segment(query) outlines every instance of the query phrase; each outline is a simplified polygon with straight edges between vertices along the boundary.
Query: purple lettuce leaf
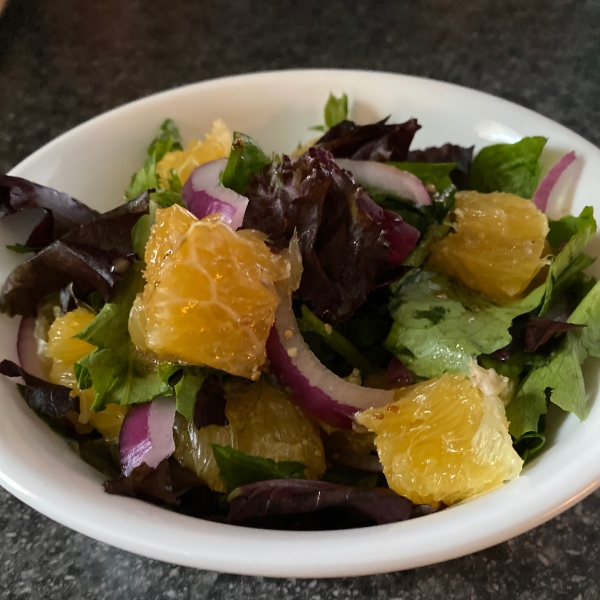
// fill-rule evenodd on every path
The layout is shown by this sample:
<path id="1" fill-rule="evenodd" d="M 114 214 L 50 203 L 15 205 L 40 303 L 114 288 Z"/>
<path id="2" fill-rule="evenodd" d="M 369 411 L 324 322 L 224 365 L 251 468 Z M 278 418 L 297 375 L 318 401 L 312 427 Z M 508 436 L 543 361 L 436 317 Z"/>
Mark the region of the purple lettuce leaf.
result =
<path id="1" fill-rule="evenodd" d="M 450 174 L 450 178 L 459 190 L 466 188 L 473 156 L 473 146 L 467 148 L 452 144 L 447 143 L 439 147 L 430 147 L 420 150 L 412 150 L 408 152 L 407 161 L 412 162 L 441 163 L 455 163 L 456 167 Z"/>
<path id="2" fill-rule="evenodd" d="M 315 143 L 314 147 L 324 149 L 330 152 L 337 158 L 348 158 L 356 160 L 369 160 L 381 162 L 394 161 L 406 161 L 409 147 L 416 132 L 421 127 L 414 118 L 400 124 L 387 124 L 388 117 L 376 123 L 361 126 L 349 120 L 345 120 L 333 127 Z"/>
<path id="3" fill-rule="evenodd" d="M 318 316 L 332 323 L 337 323 L 349 318 L 375 288 L 382 274 L 390 268 L 390 248 L 383 225 L 378 223 L 361 208 L 360 199 L 365 193 L 353 180 L 349 173 L 337 167 L 330 153 L 321 149 L 312 148 L 293 162 L 285 156 L 281 163 L 268 165 L 261 173 L 252 175 L 245 192 L 249 200 L 242 227 L 257 229 L 268 235 L 276 250 L 287 246 L 295 230 L 298 234 L 304 269 L 298 294 Z"/>
<path id="4" fill-rule="evenodd" d="M 230 510 L 228 521 L 235 524 L 273 528 L 287 528 L 295 525 L 299 528 L 313 528 L 324 529 L 392 523 L 409 519 L 413 513 L 413 503 L 387 488 L 369 488 L 348 486 L 322 481 L 295 479 L 279 479 L 257 482 L 240 487 L 230 495 Z"/>
<path id="5" fill-rule="evenodd" d="M 14 362 L 5 359 L 0 362 L 0 374 L 9 377 L 21 377 L 26 385 L 19 385 L 19 389 L 29 407 L 35 411 L 53 420 L 60 421 L 68 411 L 73 411 L 79 412 L 79 398 L 71 395 L 71 389 L 64 386 L 54 384 L 36 377 L 26 372 Z"/>
<path id="6" fill-rule="evenodd" d="M 131 230 L 141 215 L 148 213 L 149 198 L 146 192 L 137 199 L 122 205 L 71 231 L 31 258 L 17 266 L 9 275 L 0 293 L 0 311 L 12 316 L 16 314 L 31 316 L 36 314 L 38 304 L 48 293 L 56 292 L 73 281 L 75 294 L 80 297 L 93 290 L 99 291 L 105 301 L 109 300 L 114 286 L 128 267 L 133 257 L 133 249 L 131 243 Z"/>
<path id="7" fill-rule="evenodd" d="M 122 475 L 104 482 L 104 486 L 106 493 L 136 498 L 169 507 L 177 512 L 200 518 L 207 518 L 212 519 L 219 518 L 223 511 L 220 495 L 213 492 L 191 471 L 182 467 L 174 458 L 166 458 L 156 468 L 152 468 L 144 463 L 136 468 L 126 477 Z"/>
<path id="8" fill-rule="evenodd" d="M 225 412 L 226 403 L 225 392 L 218 377 L 213 374 L 209 374 L 205 379 L 197 395 L 194 410 L 194 423 L 197 429 L 207 426 L 212 425 L 224 426 L 229 424 Z"/>
<path id="9" fill-rule="evenodd" d="M 529 352 L 533 353 L 540 347 L 548 342 L 555 334 L 564 333 L 575 328 L 585 327 L 585 325 L 557 321 L 537 316 L 531 316 L 525 324 L 525 349 Z"/>
<path id="10" fill-rule="evenodd" d="M 43 247 L 48 245 L 70 231 L 97 218 L 99 213 L 67 194 L 35 183 L 22 178 L 6 175 L 0 175 L 0 218 L 22 210 L 37 208 L 43 209 L 46 213 L 42 221 L 34 230 L 25 245 L 35 247 Z"/>

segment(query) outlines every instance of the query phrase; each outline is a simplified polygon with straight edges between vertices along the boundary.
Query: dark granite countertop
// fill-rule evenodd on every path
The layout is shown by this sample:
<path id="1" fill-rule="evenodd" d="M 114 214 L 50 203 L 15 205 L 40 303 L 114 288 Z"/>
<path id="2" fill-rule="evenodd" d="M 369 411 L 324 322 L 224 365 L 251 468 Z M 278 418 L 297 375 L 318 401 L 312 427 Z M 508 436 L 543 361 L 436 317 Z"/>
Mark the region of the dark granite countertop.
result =
<path id="1" fill-rule="evenodd" d="M 413 74 L 454 82 L 504 97 L 535 110 L 567 126 L 596 144 L 600 143 L 599 0 L 480 0 L 473 2 L 438 0 L 307 0 L 300 2 L 257 0 L 190 1 L 186 0 L 11 0 L 0 22 L 0 172 L 5 172 L 30 153 L 59 134 L 108 109 L 156 91 L 224 75 L 261 70 L 307 67 L 363 68 Z M 600 493 L 596 493 L 552 521 L 513 540 L 471 556 L 420 569 L 377 576 L 331 580 L 281 580 L 234 576 L 189 569 L 141 558 L 91 540 L 54 523 L 0 490 L 0 598 L 104 598 L 293 599 L 460 599 L 487 598 L 521 600 L 555 598 L 590 600 L 600 597 Z"/>

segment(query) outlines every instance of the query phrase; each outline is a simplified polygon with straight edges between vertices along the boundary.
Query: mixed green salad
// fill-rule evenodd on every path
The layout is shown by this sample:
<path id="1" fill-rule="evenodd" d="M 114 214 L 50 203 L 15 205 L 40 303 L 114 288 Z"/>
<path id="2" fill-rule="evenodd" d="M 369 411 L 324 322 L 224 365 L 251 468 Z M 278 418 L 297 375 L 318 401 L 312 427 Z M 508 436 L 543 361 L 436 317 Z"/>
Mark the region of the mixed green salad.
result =
<path id="1" fill-rule="evenodd" d="M 0 294 L 0 311 L 22 318 L 17 342 L 20 365 L 3 359 L 0 374 L 21 379 L 18 388 L 26 403 L 106 478 L 105 491 L 146 500 L 187 515 L 240 525 L 284 529 L 333 529 L 390 523 L 426 515 L 489 490 L 518 475 L 523 465 L 543 449 L 549 404 L 583 419 L 589 409 L 581 364 L 590 356 L 600 358 L 600 285 L 585 270 L 595 261 L 584 250 L 597 231 L 592 206 L 575 215 L 549 219 L 561 190 L 572 183 L 576 154 L 568 153 L 544 175 L 541 158 L 547 139 L 529 136 L 513 144 L 494 144 L 478 151 L 453 144 L 411 150 L 419 122 L 357 124 L 348 119 L 348 98 L 329 96 L 317 139 L 287 155 L 266 155 L 255 140 L 216 121 L 204 140 L 192 140 L 185 149 L 176 123 L 164 120 L 117 208 L 101 214 L 67 194 L 18 177 L 0 175 L 0 219 L 30 208 L 42 209 L 44 215 L 23 245 L 8 246 L 27 258 L 9 274 Z"/>

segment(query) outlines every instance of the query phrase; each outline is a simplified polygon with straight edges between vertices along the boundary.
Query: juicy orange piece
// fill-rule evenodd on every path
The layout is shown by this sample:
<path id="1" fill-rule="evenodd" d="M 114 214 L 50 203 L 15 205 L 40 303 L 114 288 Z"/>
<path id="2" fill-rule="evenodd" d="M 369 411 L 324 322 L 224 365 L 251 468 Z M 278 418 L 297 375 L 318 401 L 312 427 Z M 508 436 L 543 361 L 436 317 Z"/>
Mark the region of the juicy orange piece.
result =
<path id="1" fill-rule="evenodd" d="M 513 448 L 503 405 L 498 396 L 491 394 L 485 395 L 464 375 L 444 375 L 440 378 L 427 381 L 395 391 L 394 402 L 386 407 L 368 409 L 357 417 L 358 422 L 377 434 L 375 443 L 390 488 L 414 502 L 435 505 L 441 502 L 451 504 L 494 488 L 518 475 L 522 467 L 522 461 Z"/>
<path id="2" fill-rule="evenodd" d="M 52 359 L 52 364 L 49 375 L 51 382 L 75 389 L 76 387 L 76 380 L 74 372 L 74 364 L 96 348 L 85 341 L 72 338 L 82 330 L 94 319 L 94 315 L 90 312 L 81 308 L 77 308 L 55 319 L 48 330 L 48 340 L 45 351 L 47 357 Z"/>
<path id="3" fill-rule="evenodd" d="M 45 351 L 46 355 L 52 362 L 49 377 L 52 382 L 71 388 L 74 395 L 79 396 L 80 406 L 79 423 L 88 424 L 96 429 L 107 439 L 117 439 L 127 408 L 116 404 L 110 404 L 101 412 L 96 413 L 90 410 L 94 397 L 94 390 L 90 389 L 82 391 L 78 389 L 73 365 L 96 348 L 90 344 L 73 337 L 87 326 L 94 318 L 93 314 L 83 308 L 77 308 L 55 319 L 48 331 L 48 340 Z"/>
<path id="4" fill-rule="evenodd" d="M 433 246 L 429 264 L 433 269 L 457 278 L 469 288 L 484 293 L 497 303 L 507 303 L 519 297 L 526 289 L 537 274 L 547 262 L 542 259 L 548 227 L 547 217 L 534 206 L 532 202 L 507 193 L 482 194 L 470 191 L 457 193 L 455 208 L 453 212 L 455 233 L 451 233 Z"/>
<path id="5" fill-rule="evenodd" d="M 211 131 L 205 135 L 205 140 L 192 140 L 184 151 L 173 151 L 166 154 L 156 167 L 162 187 L 167 187 L 167 183 L 171 176 L 171 169 L 175 170 L 183 184 L 195 168 L 210 161 L 228 157 L 232 142 L 232 133 L 223 121 L 219 119 L 213 123 Z"/>
<path id="6" fill-rule="evenodd" d="M 259 368 L 266 360 L 265 344 L 280 300 L 274 284 L 289 279 L 291 272 L 289 253 L 273 254 L 265 244 L 266 236 L 253 230 L 234 231 L 215 215 L 199 220 L 177 204 L 166 209 L 157 210 L 155 224 L 145 251 L 146 270 L 144 274 L 147 282 L 142 293 L 138 294 L 130 315 L 129 330 L 133 341 L 140 349 L 153 351 L 160 359 L 199 365 L 206 365 L 248 378 L 259 379 Z"/>
<path id="7" fill-rule="evenodd" d="M 219 475 L 219 471 L 210 444 L 228 445 L 246 453 L 279 461 L 298 461 L 306 465 L 306 478 L 317 479 L 325 472 L 325 455 L 318 427 L 310 421 L 302 411 L 290 401 L 287 394 L 272 387 L 263 380 L 250 384 L 239 380 L 226 386 L 226 415 L 230 425 L 221 427 L 213 425 L 197 430 L 193 423 L 179 417 L 176 423 L 176 447 L 175 456 L 183 466 L 193 471 L 214 490 L 224 492 L 225 487 Z"/>

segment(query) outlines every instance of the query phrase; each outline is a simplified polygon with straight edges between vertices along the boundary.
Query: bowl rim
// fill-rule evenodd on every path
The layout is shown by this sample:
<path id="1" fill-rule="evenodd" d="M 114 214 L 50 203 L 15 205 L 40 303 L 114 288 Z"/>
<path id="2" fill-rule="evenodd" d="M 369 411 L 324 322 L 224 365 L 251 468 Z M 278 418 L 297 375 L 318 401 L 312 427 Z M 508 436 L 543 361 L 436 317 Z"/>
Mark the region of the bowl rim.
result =
<path id="1" fill-rule="evenodd" d="M 98 540 L 138 554 L 186 566 L 243 574 L 283 577 L 329 577 L 370 574 L 417 567 L 459 557 L 499 543 L 535 527 L 557 515 L 600 487 L 600 461 L 591 466 L 590 458 L 600 456 L 600 442 L 575 457 L 568 467 L 533 487 L 527 474 L 494 492 L 427 517 L 428 529 L 423 533 L 420 519 L 402 523 L 350 530 L 319 532 L 266 531 L 198 520 L 172 513 L 151 505 L 133 506 L 140 501 L 106 496 L 111 501 L 109 507 L 103 506 L 99 519 L 92 519 L 72 510 L 77 503 L 56 503 L 66 490 L 55 490 L 45 496 L 43 487 L 23 483 L 8 459 L 25 464 L 16 455 L 7 457 L 0 441 L 0 484 L 15 496 L 51 519 Z M 299 77 L 311 80 L 322 78 L 392 79 L 467 96 L 526 116 L 576 142 L 585 155 L 600 166 L 600 150 L 574 132 L 544 116 L 506 100 L 480 91 L 450 83 L 403 74 L 345 69 L 291 69 L 242 74 L 193 83 L 156 93 L 112 109 L 77 126 L 44 145 L 11 169 L 10 174 L 24 174 L 42 157 L 70 139 L 75 139 L 100 122 L 138 110 L 140 106 L 210 89 L 260 81 L 266 86 L 273 81 Z M 202 546 L 214 544 L 217 550 L 210 553 L 194 544 L 194 535 L 204 535 Z M 517 515 L 509 510 L 524 493 L 526 499 Z M 175 531 L 179 537 L 180 547 L 170 538 Z M 476 501 L 481 509 L 473 512 L 472 503 Z"/>

